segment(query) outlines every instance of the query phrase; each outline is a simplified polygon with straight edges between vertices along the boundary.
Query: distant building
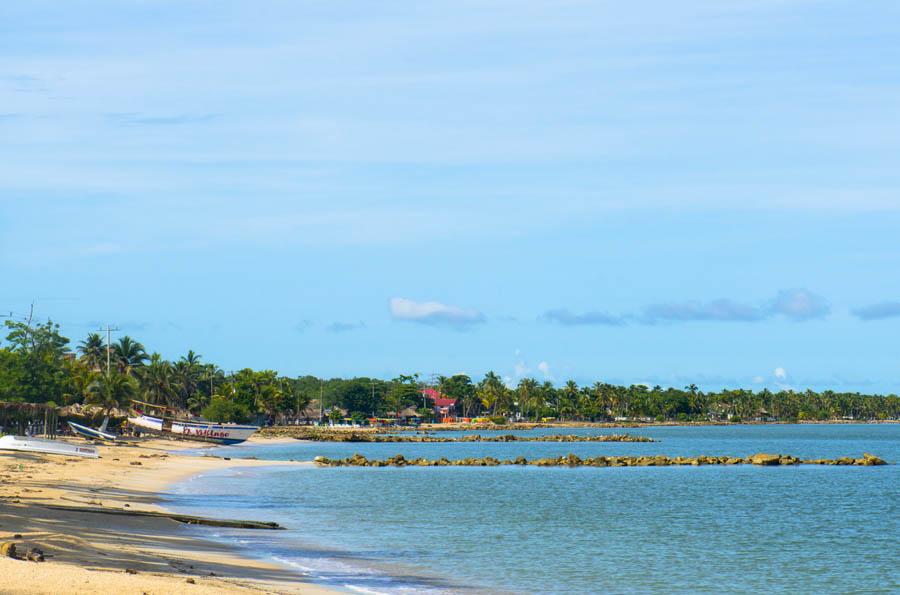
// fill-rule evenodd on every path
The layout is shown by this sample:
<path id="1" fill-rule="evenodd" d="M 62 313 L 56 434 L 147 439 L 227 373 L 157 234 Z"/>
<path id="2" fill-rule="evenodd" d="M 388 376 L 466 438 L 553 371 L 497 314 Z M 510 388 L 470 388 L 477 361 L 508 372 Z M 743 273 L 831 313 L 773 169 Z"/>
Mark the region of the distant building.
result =
<path id="1" fill-rule="evenodd" d="M 433 388 L 426 388 L 422 390 L 423 397 L 430 402 L 433 409 L 436 421 L 455 421 L 457 416 L 457 400 L 448 398 L 438 390 Z"/>

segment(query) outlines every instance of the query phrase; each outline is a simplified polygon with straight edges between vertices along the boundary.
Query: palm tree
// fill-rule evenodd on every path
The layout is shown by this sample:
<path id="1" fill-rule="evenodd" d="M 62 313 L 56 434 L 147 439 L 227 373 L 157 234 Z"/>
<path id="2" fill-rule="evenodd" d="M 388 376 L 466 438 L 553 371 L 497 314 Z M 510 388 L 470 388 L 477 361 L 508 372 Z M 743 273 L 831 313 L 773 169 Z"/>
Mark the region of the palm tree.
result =
<path id="1" fill-rule="evenodd" d="M 87 365 L 87 363 L 81 360 L 65 360 L 64 367 L 69 378 L 65 391 L 63 395 L 64 402 L 68 405 L 75 403 L 80 403 L 84 399 L 89 396 L 91 386 L 100 373 Z"/>
<path id="2" fill-rule="evenodd" d="M 188 410 L 194 413 L 198 413 L 210 403 L 211 397 L 204 393 L 198 391 L 188 398 L 186 404 Z"/>
<path id="3" fill-rule="evenodd" d="M 202 378 L 201 377 L 202 368 L 199 362 L 199 358 L 193 351 L 189 351 L 188 355 L 182 358 L 173 365 L 173 387 L 177 395 L 179 402 L 179 406 L 186 406 L 189 399 L 197 393 Z"/>
<path id="4" fill-rule="evenodd" d="M 531 378 L 522 378 L 518 385 L 516 391 L 519 401 L 522 406 L 523 410 L 530 410 L 535 420 L 537 420 L 541 410 L 544 405 L 544 398 L 535 379 Z"/>
<path id="5" fill-rule="evenodd" d="M 81 360 L 92 370 L 101 370 L 106 361 L 107 349 L 101 333 L 89 333 L 85 340 L 79 343 L 78 350 L 81 355 Z"/>
<path id="6" fill-rule="evenodd" d="M 137 375 L 143 397 L 147 402 L 175 406 L 175 392 L 172 386 L 173 374 L 171 364 L 165 360 L 157 353 L 153 353 L 148 364 L 140 368 Z"/>
<path id="7" fill-rule="evenodd" d="M 133 372 L 135 368 L 142 366 L 148 357 L 143 345 L 126 335 L 120 339 L 112 346 L 112 350 L 116 365 L 120 372 L 129 375 Z"/>
<path id="8" fill-rule="evenodd" d="M 499 403 L 502 403 L 505 399 L 503 394 L 506 390 L 502 382 L 501 378 L 490 370 L 479 384 L 476 394 L 487 411 L 493 412 Z"/>
<path id="9" fill-rule="evenodd" d="M 105 415 L 109 415 L 110 411 L 115 408 L 126 405 L 129 399 L 136 395 L 137 389 L 135 380 L 129 376 L 122 374 L 100 374 L 89 388 L 87 403 L 101 406 L 104 410 Z"/>

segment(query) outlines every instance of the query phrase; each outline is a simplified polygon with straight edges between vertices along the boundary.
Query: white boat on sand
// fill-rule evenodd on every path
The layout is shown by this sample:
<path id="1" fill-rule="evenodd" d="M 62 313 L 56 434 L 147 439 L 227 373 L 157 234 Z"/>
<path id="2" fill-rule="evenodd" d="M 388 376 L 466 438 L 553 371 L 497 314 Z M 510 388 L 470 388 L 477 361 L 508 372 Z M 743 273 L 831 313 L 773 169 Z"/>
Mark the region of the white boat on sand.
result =
<path id="1" fill-rule="evenodd" d="M 81 457 L 88 458 L 100 458 L 99 452 L 96 447 L 88 445 L 78 445 L 60 441 L 22 436 L 7 435 L 0 437 L 0 450 L 5 450 Z"/>
<path id="2" fill-rule="evenodd" d="M 97 429 L 86 426 L 70 421 L 67 422 L 73 432 L 87 439 L 95 439 L 111 441 L 117 440 L 117 436 L 107 431 L 109 419 L 107 416 L 101 426 Z"/>
<path id="3" fill-rule="evenodd" d="M 136 401 L 132 401 L 134 405 L 134 416 L 128 418 L 128 422 L 142 432 L 159 435 L 170 438 L 209 442 L 227 445 L 232 445 L 244 442 L 258 430 L 260 426 L 213 422 L 202 420 L 187 420 L 175 418 L 173 409 L 163 406 Z M 160 412 L 156 415 L 148 415 L 145 410 Z"/>

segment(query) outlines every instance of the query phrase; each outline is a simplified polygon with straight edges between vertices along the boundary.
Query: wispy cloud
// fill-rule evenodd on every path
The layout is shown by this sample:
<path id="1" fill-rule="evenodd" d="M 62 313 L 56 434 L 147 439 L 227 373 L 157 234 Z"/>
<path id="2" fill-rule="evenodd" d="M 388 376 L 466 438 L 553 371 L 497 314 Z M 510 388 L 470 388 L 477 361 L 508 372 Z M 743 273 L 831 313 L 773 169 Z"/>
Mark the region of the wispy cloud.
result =
<path id="1" fill-rule="evenodd" d="M 727 299 L 722 298 L 707 302 L 694 301 L 654 304 L 646 307 L 642 316 L 638 318 L 643 322 L 650 324 L 663 321 L 668 322 L 701 321 L 744 322 L 753 322 L 765 319 L 766 313 L 761 308 Z"/>
<path id="2" fill-rule="evenodd" d="M 0 88 L 8 90 L 17 93 L 45 93 L 49 91 L 45 81 L 37 77 L 21 74 L 9 74 L 5 75 L 0 75 Z"/>
<path id="3" fill-rule="evenodd" d="M 294 330 L 301 333 L 307 331 L 312 325 L 312 321 L 307 319 L 303 319 L 294 325 Z"/>
<path id="4" fill-rule="evenodd" d="M 195 123 L 210 121 L 218 117 L 218 115 L 210 113 L 200 114 L 177 114 L 161 116 L 156 116 L 137 113 L 117 113 L 115 114 L 109 114 L 108 118 L 114 122 L 121 125 L 150 126 L 174 126 Z"/>
<path id="5" fill-rule="evenodd" d="M 771 304 L 769 310 L 771 314 L 779 314 L 796 321 L 802 321 L 826 318 L 831 312 L 830 306 L 824 298 L 802 288 L 797 288 L 780 291 Z"/>
<path id="6" fill-rule="evenodd" d="M 460 328 L 464 328 L 485 322 L 485 316 L 476 309 L 456 306 L 434 301 L 418 302 L 405 298 L 395 297 L 390 300 L 389 305 L 391 316 L 396 320 L 414 322 L 429 325 L 445 325 Z"/>
<path id="7" fill-rule="evenodd" d="M 564 308 L 550 310 L 541 315 L 540 319 L 564 326 L 579 326 L 598 325 L 619 326 L 631 322 L 648 325 L 699 321 L 714 322 L 739 322 L 752 323 L 771 319 L 779 316 L 796 321 L 806 321 L 824 318 L 830 314 L 831 308 L 824 298 L 805 289 L 780 290 L 772 300 L 756 304 L 721 298 L 705 301 L 698 300 L 654 303 L 645 307 L 639 313 L 613 314 L 603 311 L 590 311 L 578 314 Z"/>
<path id="8" fill-rule="evenodd" d="M 86 256 L 117 254 L 123 252 L 124 250 L 123 246 L 115 242 L 99 242 L 84 246 L 80 250 L 80 254 Z"/>
<path id="9" fill-rule="evenodd" d="M 618 326 L 622 325 L 626 322 L 623 317 L 610 314 L 606 312 L 598 311 L 590 311 L 583 313 L 574 313 L 566 308 L 550 309 L 542 315 L 540 319 L 550 322 L 565 326 L 599 325 Z"/>
<path id="10" fill-rule="evenodd" d="M 900 301 L 886 301 L 862 307 L 851 310 L 851 313 L 858 318 L 865 321 L 879 320 L 889 318 L 900 317 Z"/>
<path id="11" fill-rule="evenodd" d="M 363 329 L 366 327 L 365 323 L 361 321 L 357 322 L 345 322 L 337 321 L 329 324 L 326 328 L 327 331 L 334 333 L 340 333 Z"/>

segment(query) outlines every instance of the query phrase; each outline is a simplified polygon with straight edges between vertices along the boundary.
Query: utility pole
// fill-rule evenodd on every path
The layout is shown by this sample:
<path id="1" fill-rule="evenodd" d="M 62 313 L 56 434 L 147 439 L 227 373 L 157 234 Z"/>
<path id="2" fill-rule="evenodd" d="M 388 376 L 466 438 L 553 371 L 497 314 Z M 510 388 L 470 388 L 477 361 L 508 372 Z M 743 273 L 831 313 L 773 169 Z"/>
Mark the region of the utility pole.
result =
<path id="1" fill-rule="evenodd" d="M 111 370 L 111 333 L 120 331 L 118 327 L 111 327 L 108 323 L 105 329 L 102 328 L 98 329 L 103 333 L 104 329 L 107 335 L 106 347 L 107 355 L 107 376 L 110 376 Z"/>
<path id="2" fill-rule="evenodd" d="M 33 349 L 36 347 L 35 342 L 34 335 L 31 331 L 31 325 L 33 317 L 34 307 L 34 302 L 32 302 L 30 306 L 30 311 L 26 323 L 28 331 L 28 335 Z"/>

